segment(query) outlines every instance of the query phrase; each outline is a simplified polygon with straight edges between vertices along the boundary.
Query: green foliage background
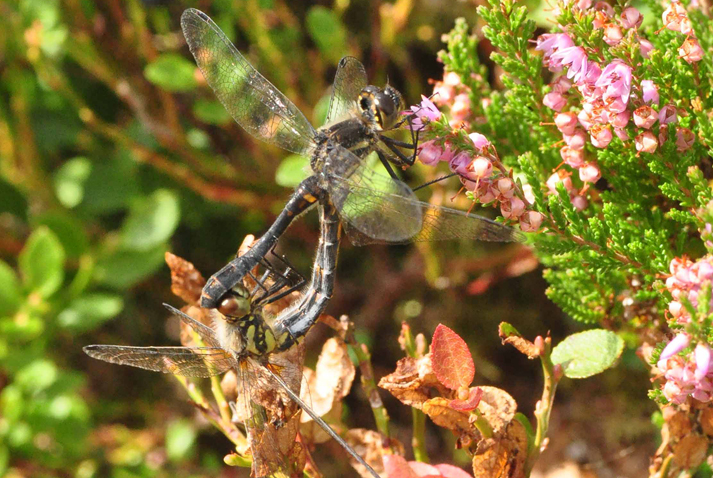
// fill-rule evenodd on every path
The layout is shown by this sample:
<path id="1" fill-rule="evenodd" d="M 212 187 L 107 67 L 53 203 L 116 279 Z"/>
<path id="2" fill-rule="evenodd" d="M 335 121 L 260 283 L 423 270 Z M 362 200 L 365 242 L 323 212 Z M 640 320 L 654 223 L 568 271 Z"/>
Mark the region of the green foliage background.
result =
<path id="1" fill-rule="evenodd" d="M 312 4 L 273 0 L 172 1 L 2 0 L 0 4 L 0 325 L 0 475 L 93 477 L 214 476 L 223 472 L 222 456 L 230 450 L 228 441 L 196 419 L 181 390 L 168 377 L 95 362 L 82 354 L 81 346 L 92 343 L 160 345 L 177 344 L 178 326 L 167 318 L 161 302 L 177 303 L 169 289 L 169 273 L 162 260 L 167 249 L 191 261 L 208 277 L 232 257 L 246 233 L 260 234 L 281 208 L 305 163 L 251 139 L 233 122 L 200 78 L 180 32 L 179 17 L 185 7 L 201 8 L 213 18 L 259 70 L 300 107 L 316 126 L 325 115 L 331 78 L 339 58 L 347 53 L 362 59 L 374 84 L 393 83 L 412 104 L 431 91 L 427 80 L 443 75 L 436 58 L 441 34 L 450 30 L 459 15 L 478 26 L 476 10 L 465 3 L 398 0 L 392 3 L 341 0 Z M 496 323 L 506 320 L 530 337 L 551 330 L 556 338 L 566 335 L 574 325 L 545 296 L 540 272 L 507 279 L 506 266 L 525 253 L 520 246 L 452 243 L 399 247 L 342 248 L 336 294 L 327 312 L 350 315 L 376 360 L 377 376 L 388 372 L 401 355 L 397 341 L 400 321 L 409 320 L 415 331 L 429 335 L 443 321 L 467 339 L 476 358 L 477 382 L 498 384 L 516 397 L 523 411 L 532 410 L 539 385 L 537 366 L 498 345 Z M 605 433 L 576 399 L 561 414 L 579 422 L 582 428 L 560 430 L 562 437 L 588 437 L 607 455 L 627 444 L 639 444 L 647 455 L 653 445 L 647 418 L 654 406 L 645 400 L 646 372 L 627 351 L 619 370 L 608 372 L 598 384 L 562 385 L 562 401 L 591 393 L 605 397 L 599 406 L 610 411 L 612 425 Z M 309 271 L 317 233 L 316 217 L 307 216 L 295 224 L 282 242 L 282 250 L 305 274 Z M 410 411 L 387 399 L 397 437 L 408 444 Z M 451 462 L 452 438 L 432 428 L 433 455 Z M 358 395 L 347 403 L 355 425 L 369 427 L 366 401 Z M 406 178 L 415 185 L 428 174 L 417 167 Z M 308 343 L 316 351 L 325 330 L 316 329 Z M 441 190 L 444 203 L 458 191 L 457 182 Z M 487 60 L 491 47 L 484 42 L 476 53 Z M 482 294 L 476 278 L 494 280 Z M 629 420 L 627 429 L 614 424 L 622 415 Z M 513 130 L 512 142 L 527 139 Z"/>

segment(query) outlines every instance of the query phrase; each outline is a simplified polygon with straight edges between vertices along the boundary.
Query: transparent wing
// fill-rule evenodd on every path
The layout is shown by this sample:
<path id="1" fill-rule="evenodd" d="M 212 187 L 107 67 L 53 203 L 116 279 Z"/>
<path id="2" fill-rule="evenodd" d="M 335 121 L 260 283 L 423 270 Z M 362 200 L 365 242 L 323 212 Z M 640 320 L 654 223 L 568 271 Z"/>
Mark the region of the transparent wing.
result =
<path id="1" fill-rule="evenodd" d="M 367 77 L 364 67 L 360 61 L 353 57 L 348 56 L 341 59 L 337 68 L 333 85 L 333 90 L 327 115 L 325 124 L 329 124 L 336 120 L 346 116 L 348 112 L 354 108 L 358 96 L 362 89 L 367 86 Z"/>
<path id="2" fill-rule="evenodd" d="M 183 322 L 191 327 L 201 338 L 206 346 L 213 348 L 221 348 L 221 345 L 217 338 L 213 329 L 199 322 L 180 310 L 168 304 L 164 303 L 163 305 L 173 314 L 180 318 Z"/>
<path id="3" fill-rule="evenodd" d="M 220 101 L 239 125 L 252 135 L 267 142 L 299 154 L 308 155 L 313 145 L 314 129 L 299 109 L 253 67 L 233 45 L 215 23 L 204 13 L 195 9 L 186 9 L 181 18 L 182 29 L 191 52 L 204 76 Z"/>
<path id="4" fill-rule="evenodd" d="M 330 196 L 346 226 L 347 233 L 354 244 L 360 245 L 372 243 L 406 243 L 410 242 L 456 239 L 496 241 L 519 241 L 522 237 L 520 233 L 509 227 L 479 216 L 450 208 L 433 205 L 418 200 L 413 192 L 405 183 L 380 174 L 368 167 L 366 163 L 347 150 L 338 146 L 332 151 L 331 164 L 337 165 L 327 172 Z"/>
<path id="5" fill-rule="evenodd" d="M 89 356 L 106 362 L 136 367 L 148 370 L 190 377 L 208 377 L 218 375 L 234 367 L 235 362 L 233 358 L 222 349 L 210 347 L 195 348 L 181 347 L 141 347 L 106 345 L 89 345 L 83 349 Z"/>

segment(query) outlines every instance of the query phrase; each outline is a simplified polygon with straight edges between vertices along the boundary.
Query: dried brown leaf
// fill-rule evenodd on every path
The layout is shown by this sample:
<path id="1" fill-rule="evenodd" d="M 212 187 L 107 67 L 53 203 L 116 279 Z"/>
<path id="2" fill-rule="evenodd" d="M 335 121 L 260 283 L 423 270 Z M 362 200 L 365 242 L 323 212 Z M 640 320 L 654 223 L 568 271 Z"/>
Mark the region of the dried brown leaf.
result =
<path id="1" fill-rule="evenodd" d="M 525 478 L 525 472 L 524 467 L 527 456 L 527 433 L 523 425 L 517 420 L 512 420 L 502 432 L 498 433 L 492 438 L 482 440 L 478 445 L 476 453 L 472 461 L 474 478 Z"/>
<path id="2" fill-rule="evenodd" d="M 171 291 L 189 305 L 195 305 L 199 302 L 203 286 L 205 285 L 206 281 L 199 271 L 195 268 L 193 264 L 180 257 L 166 251 L 165 256 L 165 260 L 171 271 L 171 281 L 172 279 Z"/>
<path id="3" fill-rule="evenodd" d="M 453 393 L 440 383 L 433 372 L 431 364 L 431 355 L 428 354 L 419 359 L 408 357 L 399 360 L 395 371 L 381 378 L 378 386 L 388 391 L 405 405 L 420 409 L 425 401 L 436 395 L 452 398 Z"/>
<path id="4" fill-rule="evenodd" d="M 530 359 L 534 359 L 540 356 L 540 349 L 532 342 L 523 338 L 509 324 L 501 323 L 499 329 L 499 335 L 503 344 L 509 344 L 515 347 L 519 351 L 525 355 Z"/>
<path id="5" fill-rule="evenodd" d="M 385 471 L 383 458 L 388 455 L 396 454 L 399 455 L 404 455 L 404 447 L 399 441 L 393 438 L 387 440 L 386 438 L 376 431 L 356 428 L 348 430 L 344 436 L 345 441 L 378 473 L 384 476 L 383 472 Z M 350 463 L 362 478 L 372 478 L 372 475 L 362 466 L 350 457 Z"/>
<path id="6" fill-rule="evenodd" d="M 713 436 L 713 407 L 705 408 L 701 413 L 699 417 L 699 422 L 704 433 L 709 436 Z"/>
<path id="7" fill-rule="evenodd" d="M 511 422 L 517 410 L 517 404 L 513 397 L 503 390 L 496 387 L 488 386 L 480 386 L 483 393 L 477 408 L 488 422 L 494 431 L 500 431 Z"/>
<path id="8" fill-rule="evenodd" d="M 429 416 L 436 425 L 451 430 L 457 435 L 462 438 L 466 437 L 472 440 L 479 440 L 481 437 L 480 432 L 469 422 L 470 412 L 455 410 L 450 407 L 451 400 L 441 397 L 437 397 L 424 402 L 422 409 L 425 414 Z"/>
<path id="9" fill-rule="evenodd" d="M 706 459 L 708 446 L 708 440 L 702 435 L 695 433 L 691 433 L 683 438 L 672 446 L 673 456 L 674 461 L 681 467 L 685 469 L 690 469 L 697 468 Z"/>

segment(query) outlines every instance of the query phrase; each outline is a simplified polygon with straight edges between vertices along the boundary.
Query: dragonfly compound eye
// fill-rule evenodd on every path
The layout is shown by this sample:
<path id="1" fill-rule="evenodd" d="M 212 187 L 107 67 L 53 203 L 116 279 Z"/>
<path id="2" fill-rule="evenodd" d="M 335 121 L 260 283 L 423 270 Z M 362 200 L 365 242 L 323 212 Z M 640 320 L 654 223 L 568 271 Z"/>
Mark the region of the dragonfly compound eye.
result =
<path id="1" fill-rule="evenodd" d="M 248 300 L 244 298 L 238 297 L 228 294 L 220 303 L 218 310 L 220 313 L 229 318 L 242 318 L 250 312 L 250 304 Z"/>

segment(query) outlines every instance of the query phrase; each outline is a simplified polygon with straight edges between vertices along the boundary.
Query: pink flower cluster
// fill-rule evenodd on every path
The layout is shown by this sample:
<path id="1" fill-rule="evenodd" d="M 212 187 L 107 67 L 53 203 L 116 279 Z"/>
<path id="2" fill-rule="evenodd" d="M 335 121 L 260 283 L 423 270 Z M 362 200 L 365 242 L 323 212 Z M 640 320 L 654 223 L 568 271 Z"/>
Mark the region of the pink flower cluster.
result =
<path id="1" fill-rule="evenodd" d="M 442 81 L 437 81 L 434 86 L 433 97 L 433 101 L 440 106 L 448 105 L 450 108 L 449 125 L 453 128 L 462 127 L 468 128 L 470 125 L 468 121 L 471 115 L 471 107 L 469 89 L 463 84 L 458 74 L 454 72 L 446 72 Z"/>
<path id="2" fill-rule="evenodd" d="M 673 0 L 669 6 L 662 15 L 663 24 L 666 29 L 683 33 L 687 37 L 679 48 L 678 52 L 681 58 L 690 63 L 694 63 L 702 60 L 704 52 L 693 31 L 692 25 L 685 8 L 678 0 Z"/>
<path id="3" fill-rule="evenodd" d="M 686 258 L 675 258 L 670 265 L 671 276 L 666 280 L 666 286 L 673 298 L 669 305 L 669 312 L 676 323 L 685 327 L 673 340 L 671 340 L 661 353 L 657 366 L 666 380 L 663 391 L 667 399 L 678 404 L 682 403 L 689 395 L 700 401 L 707 402 L 713 400 L 713 363 L 711 363 L 711 346 L 704 340 L 694 339 L 693 333 L 700 328 L 695 319 L 691 317 L 682 302 L 684 298 L 697 308 L 702 285 L 710 286 L 713 279 L 713 256 L 709 255 L 694 262 Z M 697 343 L 692 351 L 680 356 L 681 351 L 688 349 L 692 342 Z M 698 334 L 705 338 L 707 334 Z"/>
<path id="4" fill-rule="evenodd" d="M 535 200 L 526 196 L 524 200 L 517 195 L 516 185 L 512 178 L 504 173 L 504 168 L 500 167 L 499 159 L 493 154 L 494 148 L 484 135 L 472 132 L 469 136 L 477 152 L 475 155 L 468 151 L 455 151 L 446 140 L 441 147 L 434 139 L 425 143 L 419 148 L 419 158 L 422 163 L 430 166 L 434 166 L 441 162 L 447 162 L 451 171 L 458 174 L 465 189 L 472 192 L 476 200 L 483 204 L 498 202 L 503 216 L 514 221 L 519 221 L 521 230 L 528 232 L 538 231 L 542 223 L 543 217 L 541 213 L 529 210 L 525 201 L 531 203 Z"/>

